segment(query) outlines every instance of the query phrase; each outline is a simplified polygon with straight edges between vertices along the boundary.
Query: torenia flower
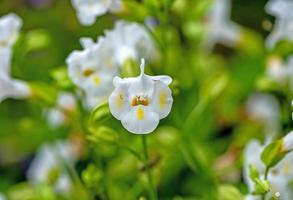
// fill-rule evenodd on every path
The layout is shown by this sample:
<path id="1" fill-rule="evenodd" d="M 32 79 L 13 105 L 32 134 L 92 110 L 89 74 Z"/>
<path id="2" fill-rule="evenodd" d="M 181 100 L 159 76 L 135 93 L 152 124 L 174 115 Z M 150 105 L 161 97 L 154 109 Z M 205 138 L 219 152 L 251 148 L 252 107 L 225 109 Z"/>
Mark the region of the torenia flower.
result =
<path id="1" fill-rule="evenodd" d="M 120 79 L 122 78 L 116 77 L 114 78 L 113 82 L 115 89 L 111 95 L 109 99 L 109 103 L 110 111 L 114 117 L 121 121 L 123 126 L 132 133 L 137 134 L 147 134 L 152 132 L 158 126 L 159 120 L 166 117 L 169 113 L 171 109 L 173 101 L 171 94 L 171 91 L 168 86 L 173 80 L 168 76 L 151 76 L 144 74 L 144 65 L 145 67 L 144 59 L 142 59 L 140 68 L 141 72 L 138 77 L 128 78 Z"/>
<path id="2" fill-rule="evenodd" d="M 266 6 L 265 8 L 266 12 L 276 17 L 276 20 L 274 29 L 267 39 L 266 44 L 268 48 L 273 48 L 276 44 L 279 41 L 284 39 L 289 40 L 293 40 L 292 32 L 293 30 L 293 21 L 292 23 L 293 16 L 292 12 L 293 6 L 293 2 L 290 0 L 270 0 Z"/>
<path id="3" fill-rule="evenodd" d="M 54 185 L 56 191 L 63 193 L 67 192 L 71 189 L 72 183 L 69 174 L 66 170 L 67 169 L 64 165 L 65 163 L 70 166 L 74 164 L 76 158 L 73 149 L 72 144 L 66 141 L 58 141 L 51 144 L 45 143 L 40 149 L 35 158 L 32 162 L 26 175 L 29 181 L 34 185 L 38 184 L 43 183 Z"/>
<path id="4" fill-rule="evenodd" d="M 283 150 L 288 151 L 289 151 L 293 150 L 293 131 L 292 131 L 286 135 L 283 139 Z"/>
<path id="5" fill-rule="evenodd" d="M 211 8 L 206 17 L 207 19 L 207 32 L 206 45 L 208 49 L 210 49 L 217 43 L 221 43 L 230 46 L 234 46 L 236 42 L 240 39 L 241 35 L 241 30 L 240 26 L 230 20 L 229 18 L 231 8 L 231 4 L 230 0 L 215 0 L 215 1 Z"/>
<path id="6" fill-rule="evenodd" d="M 123 21 L 118 21 L 115 25 L 114 29 L 110 31 L 106 31 L 105 34 L 106 39 L 112 47 L 113 55 L 114 58 L 120 66 L 124 64 L 128 59 L 132 59 L 138 61 L 141 57 L 146 58 L 148 61 L 157 57 L 157 52 L 153 41 L 150 35 L 142 25 L 135 23 L 130 23 Z"/>
<path id="7" fill-rule="evenodd" d="M 267 200 L 273 195 L 281 193 L 280 194 L 281 199 L 288 200 L 293 198 L 293 194 L 290 188 L 290 183 L 293 179 L 293 154 L 290 153 L 274 167 L 269 171 L 268 177 L 268 181 L 270 185 L 270 194 L 266 196 Z M 253 182 L 250 177 L 249 170 L 249 165 L 253 165 L 261 174 L 260 178 L 264 177 L 265 170 L 265 166 L 262 162 L 260 157 L 262 152 L 265 147 L 255 140 L 250 141 L 245 148 L 244 155 L 244 179 L 249 189 L 250 193 L 254 192 L 255 188 L 255 184 Z M 260 199 L 259 197 L 252 198 L 253 196 L 250 196 L 252 199 Z"/>
<path id="8" fill-rule="evenodd" d="M 81 88 L 86 92 L 87 96 L 95 97 L 97 99 L 106 100 L 110 94 L 113 89 L 112 82 L 113 77 L 118 74 L 118 68 L 111 57 L 111 50 L 105 38 L 100 38 L 98 43 L 94 43 L 91 39 L 87 38 L 82 38 L 81 43 L 85 50 L 79 51 L 73 51 L 68 57 L 66 61 L 68 68 L 68 72 L 71 79 L 77 86 Z"/>
<path id="9" fill-rule="evenodd" d="M 72 4 L 74 8 L 75 8 L 77 12 L 77 16 L 79 20 L 82 25 L 89 26 L 95 23 L 97 17 L 102 15 L 109 11 L 112 12 L 116 12 L 122 9 L 122 2 L 119 0 L 72 0 Z"/>
<path id="10" fill-rule="evenodd" d="M 18 36 L 19 32 L 20 29 L 22 25 L 22 21 L 18 16 L 13 13 L 10 13 L 10 14 L 0 17 L 0 48 L 11 47 L 15 42 Z"/>
<path id="11" fill-rule="evenodd" d="M 77 106 L 76 100 L 72 94 L 65 92 L 61 92 L 58 97 L 57 102 L 55 107 L 50 109 L 46 111 L 46 115 L 49 123 L 52 127 L 58 127 L 62 125 L 67 122 L 69 115 L 75 111 Z"/>
<path id="12" fill-rule="evenodd" d="M 11 54 L 11 50 L 8 46 L 4 48 L 0 48 L 0 102 L 7 98 L 11 97 L 12 98 L 20 99 L 28 97 L 31 93 L 30 89 L 27 83 L 24 82 L 24 81 L 12 79 L 10 76 Z"/>

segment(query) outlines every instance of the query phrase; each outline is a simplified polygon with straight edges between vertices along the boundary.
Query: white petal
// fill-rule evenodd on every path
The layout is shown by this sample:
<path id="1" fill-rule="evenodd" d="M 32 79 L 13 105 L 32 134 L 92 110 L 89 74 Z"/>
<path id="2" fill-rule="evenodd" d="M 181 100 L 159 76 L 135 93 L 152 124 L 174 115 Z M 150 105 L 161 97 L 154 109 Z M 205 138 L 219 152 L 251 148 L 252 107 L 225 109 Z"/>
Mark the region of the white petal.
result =
<path id="1" fill-rule="evenodd" d="M 19 32 L 20 29 L 22 25 L 22 21 L 20 17 L 13 13 L 10 13 L 10 14 L 3 16 L 0 19 L 0 46 L 9 47 L 11 47 L 15 42 L 18 36 Z"/>
<path id="2" fill-rule="evenodd" d="M 25 82 L 18 80 L 13 80 L 9 78 L 0 76 L 0 102 L 5 99 L 11 97 L 9 98 L 13 98 L 20 99 L 25 98 L 29 96 L 31 92 L 29 87 Z"/>
<path id="3" fill-rule="evenodd" d="M 152 80 L 156 81 L 160 81 L 167 85 L 171 84 L 172 80 L 173 79 L 169 76 L 163 75 L 159 75 L 161 76 L 150 76 Z"/>
<path id="4" fill-rule="evenodd" d="M 287 151 L 289 151 L 293 150 L 293 131 L 289 132 L 283 139 L 283 149 Z"/>
<path id="5" fill-rule="evenodd" d="M 3 76 L 8 77 L 10 76 L 11 58 L 12 56 L 12 51 L 10 47 L 5 47 L 7 48 L 0 48 L 0 76 L 3 77 Z"/>
<path id="6" fill-rule="evenodd" d="M 78 20 L 79 20 L 82 25 L 86 26 L 90 26 L 94 24 L 96 20 L 96 16 L 92 14 L 82 13 L 77 13 Z"/>
<path id="7" fill-rule="evenodd" d="M 64 110 L 73 110 L 75 109 L 77 105 L 76 105 L 77 103 L 75 98 L 72 94 L 65 92 L 61 92 L 58 97 L 57 103 L 57 107 L 58 107 Z"/>
<path id="8" fill-rule="evenodd" d="M 92 47 L 95 43 L 94 42 L 92 38 L 88 38 L 85 37 L 81 38 L 80 37 L 80 42 L 82 46 L 84 49 Z"/>
<path id="9" fill-rule="evenodd" d="M 126 113 L 130 111 L 130 105 L 128 99 L 129 99 L 128 95 L 127 88 L 125 85 L 121 85 L 121 86 L 116 87 L 114 91 L 112 93 L 109 98 L 109 104 L 110 112 L 111 112 L 113 116 L 119 120 L 121 120 L 122 116 Z"/>
<path id="10" fill-rule="evenodd" d="M 127 129 L 130 132 L 136 134 L 147 134 L 153 132 L 158 125 L 159 123 L 159 117 L 157 113 L 153 112 L 152 112 L 150 108 L 146 106 L 139 105 L 139 106 L 132 107 L 130 111 L 126 113 L 122 116 L 122 123 L 123 127 Z"/>
<path id="11" fill-rule="evenodd" d="M 65 123 L 66 121 L 66 117 L 62 111 L 58 109 L 51 109 L 47 111 L 46 114 L 45 114 L 48 121 L 49 126 L 55 128 L 59 127 Z"/>
<path id="12" fill-rule="evenodd" d="M 170 88 L 166 85 L 160 81 L 158 81 L 155 83 L 155 87 L 153 96 L 151 104 L 152 109 L 159 115 L 160 119 L 165 118 L 170 112 L 172 107 L 173 99 L 172 97 Z"/>
<path id="13" fill-rule="evenodd" d="M 122 0 L 112 0 L 111 2 L 110 9 L 109 7 L 110 12 L 118 12 L 122 10 L 123 9 L 123 5 L 121 1 Z"/>

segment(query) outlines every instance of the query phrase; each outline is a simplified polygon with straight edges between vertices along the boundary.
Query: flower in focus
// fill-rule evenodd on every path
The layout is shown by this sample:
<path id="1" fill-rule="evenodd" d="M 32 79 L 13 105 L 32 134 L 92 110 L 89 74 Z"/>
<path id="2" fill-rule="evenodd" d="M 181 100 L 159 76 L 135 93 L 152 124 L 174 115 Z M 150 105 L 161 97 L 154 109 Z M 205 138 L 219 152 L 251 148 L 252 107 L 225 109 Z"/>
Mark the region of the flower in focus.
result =
<path id="1" fill-rule="evenodd" d="M 26 175 L 27 175 L 28 180 L 34 185 L 47 183 L 46 184 L 54 185 L 55 190 L 58 192 L 64 193 L 68 192 L 71 188 L 71 182 L 69 174 L 66 170 L 68 166 L 72 166 L 75 161 L 75 157 L 72 145 L 68 142 L 62 141 L 58 141 L 51 144 L 47 143 L 42 146 L 34 159 L 31 164 Z"/>
<path id="2" fill-rule="evenodd" d="M 266 199 L 270 199 L 272 195 L 280 193 L 281 199 L 293 199 L 293 194 L 290 188 L 290 183 L 293 179 L 293 154 L 290 153 L 274 167 L 269 171 L 268 177 L 268 181 L 270 185 L 270 195 L 267 195 Z M 258 141 L 252 139 L 247 145 L 244 152 L 244 170 L 243 172 L 244 176 L 244 180 L 248 186 L 249 192 L 253 193 L 255 189 L 255 186 L 253 182 L 250 177 L 249 170 L 249 165 L 253 165 L 260 173 L 263 179 L 265 171 L 265 166 L 262 162 L 260 157 L 262 152 L 265 147 L 261 145 Z M 261 199 L 256 197 L 255 199 Z"/>
<path id="3" fill-rule="evenodd" d="M 105 38 L 109 43 L 112 48 L 113 54 L 116 61 L 120 66 L 124 64 L 128 59 L 139 61 L 142 57 L 148 60 L 151 60 L 157 57 L 157 52 L 153 41 L 151 37 L 147 31 L 142 25 L 135 23 L 130 23 L 123 21 L 117 21 L 113 30 L 109 30 L 105 32 Z"/>
<path id="4" fill-rule="evenodd" d="M 276 44 L 278 42 L 284 39 L 289 40 L 293 40 L 292 32 L 293 30 L 293 21 L 292 23 L 293 16 L 292 12 L 293 6 L 293 2 L 289 0 L 270 0 L 267 4 L 265 8 L 266 12 L 276 17 L 275 26 L 272 32 L 268 37 L 266 41 L 266 44 L 268 48 L 273 48 Z"/>
<path id="5" fill-rule="evenodd" d="M 72 4 L 73 6 L 76 10 L 78 19 L 82 25 L 89 26 L 95 23 L 97 17 L 103 15 L 109 11 L 110 12 L 116 12 L 122 9 L 122 2 L 119 0 L 72 0 Z"/>
<path id="6" fill-rule="evenodd" d="M 10 14 L 0 17 L 0 48 L 11 47 L 12 47 L 18 37 L 19 31 L 22 25 L 22 20 L 16 14 L 12 13 L 10 13 Z"/>
<path id="7" fill-rule="evenodd" d="M 141 72 L 138 77 L 121 79 L 120 77 L 115 77 L 113 81 L 115 89 L 111 95 L 109 99 L 109 103 L 110 111 L 114 117 L 121 121 L 124 128 L 125 128 L 132 133 L 139 134 L 144 134 L 151 133 L 158 126 L 159 120 L 166 117 L 169 113 L 171 109 L 173 101 L 170 88 L 168 86 L 172 81 L 171 77 L 167 76 L 151 76 L 144 74 L 144 59 L 142 59 L 140 68 Z"/>
<path id="8" fill-rule="evenodd" d="M 58 97 L 57 102 L 55 107 L 50 109 L 46 111 L 46 115 L 50 126 L 53 127 L 58 127 L 62 125 L 67 122 L 69 115 L 75 111 L 77 106 L 77 104 L 76 100 L 72 94 L 64 92 L 61 92 Z"/>
<path id="9" fill-rule="evenodd" d="M 212 49 L 215 44 L 218 43 L 224 44 L 230 46 L 234 46 L 236 42 L 240 39 L 241 35 L 241 31 L 240 26 L 233 22 L 229 20 L 230 16 L 231 4 L 230 0 L 215 0 L 215 1 L 208 13 L 206 17 L 207 19 L 207 33 L 205 43 L 206 41 L 205 45 L 208 49 Z"/>
<path id="10" fill-rule="evenodd" d="M 113 77 L 118 74 L 118 68 L 111 57 L 111 50 L 105 38 L 100 38 L 98 43 L 94 43 L 91 39 L 87 38 L 82 38 L 81 43 L 85 50 L 79 51 L 73 51 L 68 57 L 66 61 L 68 66 L 68 70 L 69 76 L 75 85 L 76 85 L 85 91 L 87 97 L 96 100 L 90 103 L 90 108 L 93 104 L 97 105 L 97 101 L 102 101 L 107 99 L 113 89 L 112 82 Z"/>

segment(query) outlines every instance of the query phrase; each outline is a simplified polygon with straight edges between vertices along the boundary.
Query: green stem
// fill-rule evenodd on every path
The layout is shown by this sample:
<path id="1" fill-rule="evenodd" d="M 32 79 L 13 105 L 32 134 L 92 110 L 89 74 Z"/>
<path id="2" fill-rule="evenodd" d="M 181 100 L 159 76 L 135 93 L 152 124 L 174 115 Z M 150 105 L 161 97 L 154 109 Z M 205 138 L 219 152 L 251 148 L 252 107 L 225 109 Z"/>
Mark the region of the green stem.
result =
<path id="1" fill-rule="evenodd" d="M 147 176 L 149 184 L 149 196 L 151 200 L 157 200 L 157 195 L 156 188 L 154 186 L 151 174 L 151 172 L 148 162 L 149 158 L 148 160 L 148 154 L 147 145 L 146 136 L 144 135 L 142 135 L 143 155 L 144 153 L 144 163 Z"/>

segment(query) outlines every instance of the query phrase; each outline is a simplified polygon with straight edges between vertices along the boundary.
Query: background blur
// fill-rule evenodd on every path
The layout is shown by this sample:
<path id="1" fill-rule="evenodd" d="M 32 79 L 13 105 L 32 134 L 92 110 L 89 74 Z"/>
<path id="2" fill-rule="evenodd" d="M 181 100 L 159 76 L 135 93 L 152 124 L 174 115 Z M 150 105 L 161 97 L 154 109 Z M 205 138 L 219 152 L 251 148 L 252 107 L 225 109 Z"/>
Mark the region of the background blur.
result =
<path id="1" fill-rule="evenodd" d="M 127 146 L 141 153 L 141 145 L 138 136 L 128 133 L 121 126 L 119 122 L 112 117 L 105 123 L 118 135 L 120 145 L 109 143 L 110 138 L 94 135 L 87 129 L 90 112 L 84 109 L 79 99 L 78 111 L 61 127 L 51 127 L 45 116 L 46 109 L 54 107 L 57 91 L 67 91 L 76 94 L 76 89 L 67 76 L 66 58 L 73 49 L 81 49 L 78 38 L 86 36 L 96 39 L 106 29 L 111 29 L 118 18 L 145 24 L 149 18 L 155 21 L 154 32 L 166 45 L 163 59 L 149 64 L 153 74 L 168 74 L 175 80 L 171 86 L 173 93 L 174 103 L 170 115 L 161 121 L 155 133 L 151 134 L 148 141 L 152 168 L 160 199 L 216 199 L 221 197 L 219 186 L 231 186 L 230 191 L 237 187 L 242 194 L 248 193 L 242 177 L 242 149 L 251 138 L 263 139 L 266 131 L 263 121 L 250 115 L 247 109 L 247 102 L 251 95 L 264 93 L 272 95 L 280 106 L 280 116 L 277 122 L 280 127 L 277 136 L 282 136 L 292 128 L 291 115 L 291 106 L 292 92 L 288 86 L 281 86 L 272 82 L 267 76 L 267 58 L 271 55 L 276 54 L 287 57 L 293 49 L 290 43 L 281 44 L 271 52 L 265 50 L 264 41 L 272 28 L 275 19 L 264 12 L 265 0 L 232 0 L 231 20 L 243 27 L 243 36 L 237 45 L 232 48 L 217 43 L 211 52 L 203 48 L 205 14 L 212 1 L 206 0 L 173 0 L 166 8 L 162 8 L 159 1 L 124 0 L 125 11 L 118 14 L 107 14 L 99 17 L 94 25 L 89 27 L 81 26 L 77 20 L 75 12 L 69 0 L 0 0 L 0 17 L 13 11 L 23 19 L 23 25 L 19 39 L 14 47 L 12 67 L 12 76 L 35 84 L 41 98 L 29 100 L 21 100 L 7 99 L 0 104 L 0 191 L 10 199 L 16 200 L 47 199 L 127 199 L 137 199 L 146 195 L 146 179 L 143 166 L 131 153 L 120 146 Z M 33 185 L 27 177 L 27 171 L 43 143 L 52 143 L 57 140 L 68 140 L 73 144 L 78 157 L 72 170 L 68 170 L 75 189 L 65 194 L 55 191 L 53 184 Z M 164 24 L 164 15 L 167 19 Z"/>

